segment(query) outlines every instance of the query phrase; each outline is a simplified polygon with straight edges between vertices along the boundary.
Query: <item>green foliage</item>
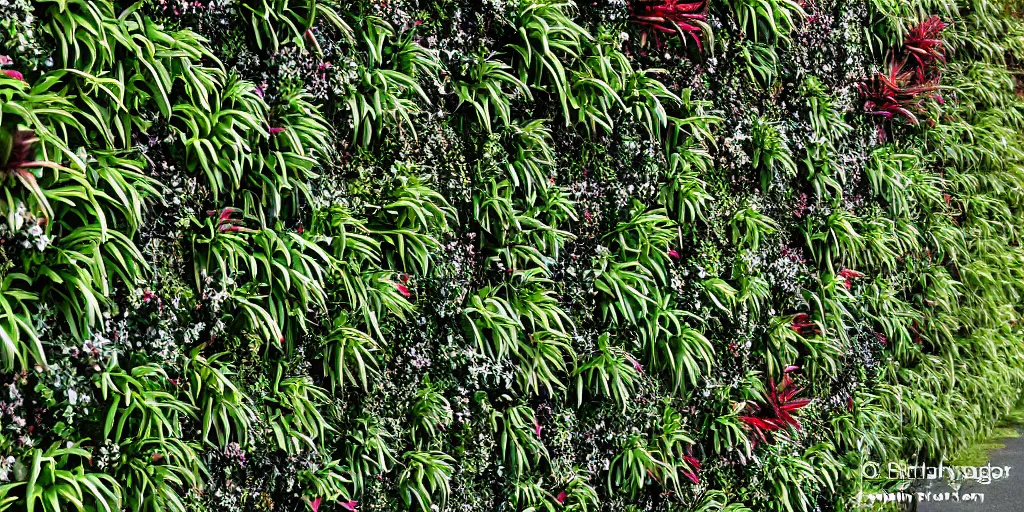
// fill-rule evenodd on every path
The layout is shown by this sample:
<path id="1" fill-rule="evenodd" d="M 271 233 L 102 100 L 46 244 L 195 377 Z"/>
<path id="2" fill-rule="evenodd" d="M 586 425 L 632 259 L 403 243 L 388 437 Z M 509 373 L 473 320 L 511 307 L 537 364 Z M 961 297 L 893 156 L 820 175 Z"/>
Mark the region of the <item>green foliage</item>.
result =
<path id="1" fill-rule="evenodd" d="M 15 3 L 0 8 L 0 485 L 0 511 L 433 510 L 595 511 L 610 508 L 722 512 L 847 510 L 857 493 L 877 490 L 856 471 L 866 462 L 939 462 L 988 433 L 1015 405 L 1024 381 L 1021 335 L 1024 109 L 1015 75 L 1024 50 L 1019 2 L 729 0 L 722 2 L 638 0 L 629 5 L 560 1 L 339 3 L 327 0 L 122 3 L 72 0 Z"/>

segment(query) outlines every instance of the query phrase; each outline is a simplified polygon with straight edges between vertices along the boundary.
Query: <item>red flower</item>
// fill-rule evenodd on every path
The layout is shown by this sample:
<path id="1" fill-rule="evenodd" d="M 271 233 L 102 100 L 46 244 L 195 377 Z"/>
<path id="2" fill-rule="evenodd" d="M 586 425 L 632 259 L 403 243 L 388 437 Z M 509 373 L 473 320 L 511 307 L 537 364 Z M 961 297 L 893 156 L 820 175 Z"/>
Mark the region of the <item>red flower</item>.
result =
<path id="1" fill-rule="evenodd" d="M 865 274 L 851 269 L 843 269 L 837 274 L 840 276 L 847 279 L 860 278 L 865 277 Z"/>
<path id="2" fill-rule="evenodd" d="M 322 497 L 318 497 L 316 498 L 310 502 L 310 506 L 313 511 L 314 512 L 318 512 L 320 506 L 322 502 Z"/>
<path id="3" fill-rule="evenodd" d="M 355 512 L 356 511 L 356 507 L 358 503 L 357 501 L 349 501 L 344 503 L 340 502 L 339 503 L 339 504 L 342 508 L 351 512 Z"/>
<path id="4" fill-rule="evenodd" d="M 639 373 L 643 373 L 643 368 L 641 364 L 635 359 L 631 357 L 627 356 L 627 357 L 632 364 L 633 368 Z"/>
<path id="5" fill-rule="evenodd" d="M 19 71 L 13 70 L 2 70 L 2 72 L 9 77 L 16 80 L 25 81 L 23 75 Z"/>
<path id="6" fill-rule="evenodd" d="M 852 280 L 854 279 L 861 278 L 865 276 L 863 273 L 849 269 L 843 269 L 838 272 L 838 276 L 843 279 L 843 284 L 846 289 L 852 289 Z"/>
<path id="7" fill-rule="evenodd" d="M 675 259 L 679 259 L 680 258 L 680 254 L 675 250 L 670 250 L 667 252 L 668 256 L 669 256 Z"/>
<path id="8" fill-rule="evenodd" d="M 793 316 L 791 323 L 791 329 L 803 336 L 814 335 L 820 334 L 821 331 L 817 323 L 809 320 L 809 315 L 805 313 L 800 313 Z"/>
<path id="9" fill-rule="evenodd" d="M 556 501 L 560 504 L 564 504 L 566 500 L 567 496 L 565 491 L 563 490 L 564 491 L 560 491 L 556 497 Z"/>
<path id="10" fill-rule="evenodd" d="M 407 286 L 403 285 L 404 284 L 395 283 L 395 286 L 399 293 L 403 295 L 404 297 L 409 298 L 411 297 L 411 294 Z"/>

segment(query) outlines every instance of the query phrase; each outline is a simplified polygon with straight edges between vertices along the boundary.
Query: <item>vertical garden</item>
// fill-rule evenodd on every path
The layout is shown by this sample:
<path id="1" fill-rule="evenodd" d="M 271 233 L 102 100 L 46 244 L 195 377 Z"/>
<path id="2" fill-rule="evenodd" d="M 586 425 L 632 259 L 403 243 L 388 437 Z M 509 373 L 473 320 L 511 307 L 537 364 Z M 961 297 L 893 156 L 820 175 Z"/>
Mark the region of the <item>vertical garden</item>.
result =
<path id="1" fill-rule="evenodd" d="M 1024 249 L 1024 82 L 1019 77 L 1024 51 L 1022 5 L 1009 0 L 156 0 L 0 0 L 0 511 L 391 511 L 527 512 L 588 511 L 819 512 L 856 510 L 857 494 L 892 488 L 900 482 L 864 478 L 865 463 L 941 462 L 990 429 L 1013 408 L 1024 384 Z"/>

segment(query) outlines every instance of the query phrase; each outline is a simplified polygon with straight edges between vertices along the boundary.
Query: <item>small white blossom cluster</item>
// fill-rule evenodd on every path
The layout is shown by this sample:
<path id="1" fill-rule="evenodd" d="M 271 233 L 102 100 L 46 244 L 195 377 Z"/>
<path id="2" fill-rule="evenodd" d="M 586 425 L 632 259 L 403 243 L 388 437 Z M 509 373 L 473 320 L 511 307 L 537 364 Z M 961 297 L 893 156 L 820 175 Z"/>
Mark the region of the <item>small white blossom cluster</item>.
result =
<path id="1" fill-rule="evenodd" d="M 0 0 L 0 53 L 12 53 L 31 58 L 37 58 L 43 55 L 44 51 L 36 41 L 36 19 L 33 13 L 34 9 L 31 1 L 25 0 Z M 52 65 L 52 58 L 47 61 Z"/>
<path id="2" fill-rule="evenodd" d="M 93 453 L 92 458 L 93 466 L 100 471 L 105 471 L 113 469 L 119 464 L 120 458 L 120 446 L 107 438 Z"/>
<path id="3" fill-rule="evenodd" d="M 0 482 L 9 482 L 11 479 L 11 474 L 13 471 L 14 466 L 16 462 L 15 457 L 8 455 L 7 457 L 0 459 Z"/>
<path id="4" fill-rule="evenodd" d="M 44 231 L 45 219 L 34 216 L 24 204 L 19 202 L 12 218 L 14 223 L 13 232 L 8 222 L 0 223 L 0 244 L 4 241 L 13 241 L 20 249 L 33 249 L 37 251 L 43 251 L 52 243 L 52 239 Z"/>

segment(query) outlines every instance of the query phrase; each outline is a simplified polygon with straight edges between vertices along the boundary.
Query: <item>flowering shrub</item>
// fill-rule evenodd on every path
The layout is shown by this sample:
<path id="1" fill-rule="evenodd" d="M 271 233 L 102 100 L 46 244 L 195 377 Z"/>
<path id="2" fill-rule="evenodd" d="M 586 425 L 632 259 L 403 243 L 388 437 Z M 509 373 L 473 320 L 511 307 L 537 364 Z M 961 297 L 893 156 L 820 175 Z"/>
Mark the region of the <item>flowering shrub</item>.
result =
<path id="1" fill-rule="evenodd" d="M 130 5 L 108 0 L 10 1 L 0 9 L 0 511 L 334 511 L 707 510 L 791 512 L 848 510 L 858 493 L 879 491 L 857 471 L 865 460 L 919 464 L 944 459 L 1008 413 L 1024 383 L 1020 296 L 1024 296 L 1018 184 L 1024 160 L 1022 101 L 1015 77 L 1023 18 L 1004 3 L 943 4 L 940 17 L 922 16 L 935 2 L 748 0 L 402 0 L 148 1 Z"/>

